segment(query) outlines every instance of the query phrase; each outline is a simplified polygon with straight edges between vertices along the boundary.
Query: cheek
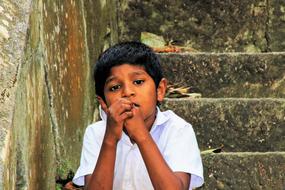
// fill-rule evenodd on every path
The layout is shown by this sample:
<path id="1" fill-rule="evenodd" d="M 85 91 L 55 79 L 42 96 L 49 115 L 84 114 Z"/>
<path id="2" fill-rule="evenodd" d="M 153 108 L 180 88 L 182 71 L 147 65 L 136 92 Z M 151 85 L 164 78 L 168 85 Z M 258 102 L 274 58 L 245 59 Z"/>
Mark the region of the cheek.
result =
<path id="1" fill-rule="evenodd" d="M 115 95 L 113 94 L 107 93 L 103 94 L 105 95 L 106 104 L 108 107 L 112 104 L 113 104 L 116 99 L 117 99 Z"/>

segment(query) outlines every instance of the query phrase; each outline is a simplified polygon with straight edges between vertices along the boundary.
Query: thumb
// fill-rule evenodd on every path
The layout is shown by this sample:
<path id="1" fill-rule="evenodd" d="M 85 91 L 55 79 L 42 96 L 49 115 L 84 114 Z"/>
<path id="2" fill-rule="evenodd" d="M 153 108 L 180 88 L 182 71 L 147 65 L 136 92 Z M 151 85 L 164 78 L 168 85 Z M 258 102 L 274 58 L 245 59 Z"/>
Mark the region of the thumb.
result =
<path id="1" fill-rule="evenodd" d="M 132 110 L 131 110 L 134 116 L 135 115 L 140 114 L 141 113 L 139 107 L 133 106 Z"/>

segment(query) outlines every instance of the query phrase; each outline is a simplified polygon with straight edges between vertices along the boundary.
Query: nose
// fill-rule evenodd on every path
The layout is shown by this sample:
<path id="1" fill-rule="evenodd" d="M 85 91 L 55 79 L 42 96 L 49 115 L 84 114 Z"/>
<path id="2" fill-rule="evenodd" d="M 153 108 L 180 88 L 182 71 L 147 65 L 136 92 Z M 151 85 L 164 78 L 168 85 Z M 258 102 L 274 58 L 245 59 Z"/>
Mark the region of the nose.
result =
<path id="1" fill-rule="evenodd" d="M 124 85 L 122 93 L 123 93 L 122 96 L 123 97 L 130 97 L 135 95 L 135 92 L 131 85 L 125 84 L 127 85 Z"/>

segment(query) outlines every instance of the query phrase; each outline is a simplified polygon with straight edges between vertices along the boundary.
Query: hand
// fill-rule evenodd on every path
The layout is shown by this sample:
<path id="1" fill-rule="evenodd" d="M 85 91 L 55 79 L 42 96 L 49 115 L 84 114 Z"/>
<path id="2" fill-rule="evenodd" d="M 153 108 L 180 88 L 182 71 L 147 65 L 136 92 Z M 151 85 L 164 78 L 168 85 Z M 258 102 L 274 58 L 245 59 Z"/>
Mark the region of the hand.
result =
<path id="1" fill-rule="evenodd" d="M 125 121 L 124 124 L 124 128 L 126 129 L 131 140 L 133 140 L 137 143 L 141 140 L 145 138 L 146 134 L 148 134 L 148 131 L 145 124 L 143 116 L 139 108 L 133 105 L 131 110 L 132 112 L 132 117 L 128 117 Z"/>
<path id="2" fill-rule="evenodd" d="M 132 102 L 124 98 L 121 98 L 116 101 L 108 107 L 101 97 L 98 97 L 98 100 L 101 106 L 101 107 L 107 115 L 107 124 L 106 128 L 105 137 L 107 140 L 111 140 L 113 142 L 117 143 L 120 139 L 122 135 L 123 125 L 125 120 L 133 116 L 133 112 L 131 111 L 132 107 Z"/>

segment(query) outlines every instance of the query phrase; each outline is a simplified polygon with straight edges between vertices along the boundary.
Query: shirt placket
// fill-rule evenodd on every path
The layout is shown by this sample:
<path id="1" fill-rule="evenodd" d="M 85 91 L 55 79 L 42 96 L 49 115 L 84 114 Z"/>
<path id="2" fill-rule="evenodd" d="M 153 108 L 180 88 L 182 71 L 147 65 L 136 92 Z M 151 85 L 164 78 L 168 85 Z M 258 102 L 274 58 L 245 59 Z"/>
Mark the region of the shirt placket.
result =
<path id="1" fill-rule="evenodd" d="M 126 157 L 126 164 L 124 180 L 124 185 L 123 185 L 125 190 L 134 190 L 135 187 L 133 185 L 132 179 L 133 177 L 132 178 L 133 171 L 132 173 L 133 169 L 134 165 L 133 165 L 135 154 L 136 149 L 136 145 L 131 145 L 130 149 Z"/>

